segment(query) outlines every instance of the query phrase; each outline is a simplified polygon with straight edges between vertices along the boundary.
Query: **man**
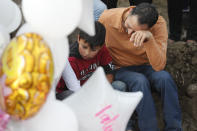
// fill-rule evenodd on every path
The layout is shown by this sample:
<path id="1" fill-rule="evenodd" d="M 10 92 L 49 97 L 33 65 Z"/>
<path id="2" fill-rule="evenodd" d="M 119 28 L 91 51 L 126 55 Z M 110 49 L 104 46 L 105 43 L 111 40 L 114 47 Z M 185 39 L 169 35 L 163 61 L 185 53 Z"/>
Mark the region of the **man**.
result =
<path id="1" fill-rule="evenodd" d="M 155 90 L 160 93 L 162 99 L 163 105 L 163 109 L 165 125 L 165 131 L 181 131 L 181 111 L 179 105 L 177 90 L 176 86 L 174 82 L 169 73 L 163 70 L 165 66 L 166 62 L 166 57 L 168 33 L 165 20 L 160 16 L 158 16 L 158 12 L 153 5 L 146 3 L 141 3 L 136 7 L 124 8 L 120 8 L 109 10 L 104 11 L 100 17 L 99 21 L 105 25 L 106 29 L 106 37 L 105 42 L 108 49 L 112 57 L 114 63 L 118 69 L 115 75 L 115 80 L 120 80 L 126 83 L 128 88 L 129 92 L 142 91 L 143 93 L 143 98 L 137 107 L 136 110 L 138 117 L 138 124 L 141 131 L 157 131 L 158 127 L 156 117 L 156 112 L 152 96 L 151 95 L 151 88 Z"/>

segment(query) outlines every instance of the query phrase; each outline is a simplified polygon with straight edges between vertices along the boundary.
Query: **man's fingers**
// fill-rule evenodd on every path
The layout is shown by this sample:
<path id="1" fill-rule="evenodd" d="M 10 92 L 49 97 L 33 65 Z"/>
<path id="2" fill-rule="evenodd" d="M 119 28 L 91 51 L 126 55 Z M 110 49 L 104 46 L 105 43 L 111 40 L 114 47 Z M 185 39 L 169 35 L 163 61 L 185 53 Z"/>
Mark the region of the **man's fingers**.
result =
<path id="1" fill-rule="evenodd" d="M 134 42 L 135 37 L 136 33 L 136 32 L 132 34 L 130 38 L 130 41 L 133 42 Z"/>
<path id="2" fill-rule="evenodd" d="M 137 44 L 137 38 L 139 34 L 137 33 L 136 33 L 134 41 L 134 46 L 138 47 L 137 46 L 138 42 Z"/>
<path id="3" fill-rule="evenodd" d="M 145 31 L 137 31 L 131 35 L 130 40 L 132 42 L 133 42 L 135 47 L 139 47 L 142 46 L 145 40 L 150 37 L 150 33 Z"/>
<path id="4" fill-rule="evenodd" d="M 143 36 L 143 33 L 139 32 L 136 37 L 136 45 L 137 47 L 141 46 L 140 43 L 141 40 Z"/>

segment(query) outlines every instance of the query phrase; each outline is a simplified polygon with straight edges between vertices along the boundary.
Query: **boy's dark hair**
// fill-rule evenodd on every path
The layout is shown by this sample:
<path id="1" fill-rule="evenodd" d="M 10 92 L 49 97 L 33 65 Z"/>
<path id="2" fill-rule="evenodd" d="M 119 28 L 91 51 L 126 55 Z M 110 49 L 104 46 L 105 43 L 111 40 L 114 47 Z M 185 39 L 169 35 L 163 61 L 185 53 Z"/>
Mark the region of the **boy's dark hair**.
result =
<path id="1" fill-rule="evenodd" d="M 155 7 L 156 6 L 151 5 L 153 4 L 146 3 L 142 3 L 138 5 L 134 8 L 133 9 L 130 13 L 130 17 L 131 15 L 135 15 L 138 16 L 138 20 L 139 24 L 147 24 L 149 28 L 151 27 L 157 22 L 158 18 L 158 12 Z"/>
<path id="2" fill-rule="evenodd" d="M 80 31 L 79 34 L 79 38 L 85 40 L 85 43 L 86 41 L 89 45 L 91 49 L 92 49 L 97 46 L 102 46 L 104 44 L 105 40 L 106 30 L 104 26 L 104 24 L 103 26 L 100 22 L 96 21 L 95 22 L 95 35 L 93 36 L 88 35 L 88 34 L 83 31 Z"/>

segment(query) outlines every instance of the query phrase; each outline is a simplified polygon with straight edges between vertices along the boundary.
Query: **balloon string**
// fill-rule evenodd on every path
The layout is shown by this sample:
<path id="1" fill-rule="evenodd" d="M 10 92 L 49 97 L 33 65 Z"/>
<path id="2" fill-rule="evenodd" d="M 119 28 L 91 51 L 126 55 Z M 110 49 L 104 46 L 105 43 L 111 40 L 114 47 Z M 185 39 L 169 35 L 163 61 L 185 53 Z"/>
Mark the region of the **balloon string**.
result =
<path id="1" fill-rule="evenodd" d="M 9 115 L 4 112 L 0 109 L 0 131 L 5 131 L 6 127 L 7 123 L 8 124 L 10 117 Z"/>

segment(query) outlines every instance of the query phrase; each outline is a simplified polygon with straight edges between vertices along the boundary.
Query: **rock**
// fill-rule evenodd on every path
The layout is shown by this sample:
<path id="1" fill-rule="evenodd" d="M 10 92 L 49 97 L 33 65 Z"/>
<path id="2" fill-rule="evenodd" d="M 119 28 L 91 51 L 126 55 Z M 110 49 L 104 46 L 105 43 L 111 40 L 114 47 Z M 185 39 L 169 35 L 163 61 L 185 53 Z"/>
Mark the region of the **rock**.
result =
<path id="1" fill-rule="evenodd" d="M 190 97 L 194 97 L 197 96 L 197 83 L 195 84 L 190 84 L 187 89 L 187 93 Z"/>

